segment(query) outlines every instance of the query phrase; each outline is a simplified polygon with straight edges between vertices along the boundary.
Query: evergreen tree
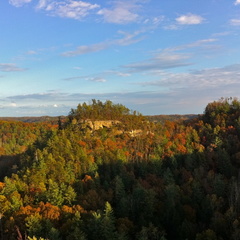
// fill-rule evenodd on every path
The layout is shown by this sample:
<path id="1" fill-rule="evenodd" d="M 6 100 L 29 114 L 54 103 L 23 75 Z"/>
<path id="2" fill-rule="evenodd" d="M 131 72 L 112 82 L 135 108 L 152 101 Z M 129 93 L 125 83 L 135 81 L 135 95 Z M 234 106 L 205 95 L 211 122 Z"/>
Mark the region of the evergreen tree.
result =
<path id="1" fill-rule="evenodd" d="M 109 202 L 106 202 L 103 217 L 101 223 L 102 235 L 102 239 L 105 240 L 112 240 L 116 239 L 116 232 L 115 223 L 115 219 L 112 208 Z"/>

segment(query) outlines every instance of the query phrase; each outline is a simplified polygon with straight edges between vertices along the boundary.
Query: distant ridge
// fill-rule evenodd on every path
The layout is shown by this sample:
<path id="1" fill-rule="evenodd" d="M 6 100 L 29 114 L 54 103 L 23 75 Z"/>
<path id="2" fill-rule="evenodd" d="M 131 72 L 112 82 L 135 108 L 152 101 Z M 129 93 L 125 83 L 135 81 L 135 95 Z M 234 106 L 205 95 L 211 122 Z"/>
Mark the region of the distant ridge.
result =
<path id="1" fill-rule="evenodd" d="M 0 117 L 0 120 L 3 121 L 19 121 L 29 123 L 46 122 L 57 123 L 59 118 L 59 117 L 43 116 L 39 117 Z M 65 118 L 65 116 L 61 116 L 61 120 L 63 118 Z"/>
<path id="2" fill-rule="evenodd" d="M 198 117 L 201 115 L 195 114 L 187 114 L 183 115 L 179 114 L 173 114 L 169 115 L 156 115 L 146 116 L 147 119 L 152 122 L 157 122 L 164 123 L 166 121 L 177 121 L 179 120 L 184 121 L 193 119 Z"/>

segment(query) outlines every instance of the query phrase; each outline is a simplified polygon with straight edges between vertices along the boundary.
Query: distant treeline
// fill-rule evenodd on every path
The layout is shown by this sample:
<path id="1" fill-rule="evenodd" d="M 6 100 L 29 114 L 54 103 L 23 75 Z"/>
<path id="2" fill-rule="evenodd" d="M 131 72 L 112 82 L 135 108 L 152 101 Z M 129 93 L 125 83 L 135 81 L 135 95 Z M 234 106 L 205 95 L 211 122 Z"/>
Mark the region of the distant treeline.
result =
<path id="1" fill-rule="evenodd" d="M 173 114 L 169 115 L 147 115 L 146 118 L 150 121 L 154 122 L 158 122 L 163 123 L 167 121 L 179 121 L 177 120 L 184 121 L 191 120 L 200 116 L 201 115 L 193 114 L 182 114 L 184 115 L 176 114 Z"/>
<path id="2" fill-rule="evenodd" d="M 46 122 L 52 123 L 55 124 L 58 122 L 59 117 L 43 116 L 39 117 L 0 117 L 0 120 L 3 121 L 19 121 L 29 123 Z M 61 116 L 61 118 L 65 119 L 65 116 Z"/>

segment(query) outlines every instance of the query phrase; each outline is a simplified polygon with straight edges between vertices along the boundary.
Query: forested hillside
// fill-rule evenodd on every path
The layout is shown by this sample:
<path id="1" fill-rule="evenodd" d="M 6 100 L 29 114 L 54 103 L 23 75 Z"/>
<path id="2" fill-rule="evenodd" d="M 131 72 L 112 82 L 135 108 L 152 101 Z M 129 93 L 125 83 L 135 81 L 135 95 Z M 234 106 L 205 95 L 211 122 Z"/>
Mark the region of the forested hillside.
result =
<path id="1" fill-rule="evenodd" d="M 93 240 L 97 239 L 108 240 L 149 240 L 235 240 L 240 239 L 240 120 L 240 102 L 236 99 L 223 99 L 207 104 L 204 114 L 189 121 L 175 121 L 153 122 L 136 112 L 131 111 L 123 105 L 93 100 L 91 104 L 79 104 L 76 109 L 72 109 L 66 119 L 57 121 L 59 126 L 41 123 L 0 122 L 0 162 L 2 182 L 0 182 L 0 239 L 13 240 L 17 239 L 82 240 Z"/>

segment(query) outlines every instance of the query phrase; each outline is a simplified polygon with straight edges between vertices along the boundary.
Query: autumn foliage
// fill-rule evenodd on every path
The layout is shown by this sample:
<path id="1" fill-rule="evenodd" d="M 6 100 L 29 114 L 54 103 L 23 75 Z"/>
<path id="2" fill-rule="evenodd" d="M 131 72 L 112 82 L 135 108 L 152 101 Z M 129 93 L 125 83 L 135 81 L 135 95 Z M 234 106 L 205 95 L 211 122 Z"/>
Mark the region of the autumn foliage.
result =
<path id="1" fill-rule="evenodd" d="M 0 122 L 0 164 L 1 168 L 0 197 L 0 239 L 37 239 L 64 240 L 77 239 L 102 240 L 127 239 L 195 240 L 208 239 L 231 240 L 240 239 L 240 182 L 239 178 L 240 156 L 240 101 L 229 98 L 210 103 L 206 107 L 204 114 L 190 120 L 152 122 L 140 114 L 133 112 L 121 105 L 93 100 L 91 104 L 79 104 L 77 108 L 71 110 L 65 122 L 60 122 L 58 127 L 47 123 Z M 85 129 L 83 122 L 87 120 L 95 121 L 104 119 L 119 121 L 119 124 L 97 129 Z"/>

